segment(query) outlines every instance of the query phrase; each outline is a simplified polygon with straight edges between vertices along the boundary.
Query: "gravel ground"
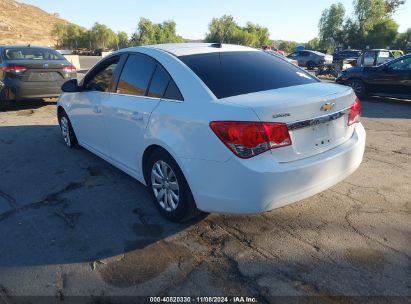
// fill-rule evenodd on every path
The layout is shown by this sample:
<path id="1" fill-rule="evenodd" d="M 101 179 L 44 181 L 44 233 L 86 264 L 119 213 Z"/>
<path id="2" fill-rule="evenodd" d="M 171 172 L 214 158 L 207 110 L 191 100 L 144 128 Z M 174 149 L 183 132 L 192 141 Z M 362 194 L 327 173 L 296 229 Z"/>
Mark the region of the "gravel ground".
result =
<path id="1" fill-rule="evenodd" d="M 16 295 L 46 295 L 60 298 L 75 295 L 204 295 L 232 295 L 259 296 L 260 302 L 273 302 L 272 296 L 309 295 L 332 301 L 331 296 L 379 296 L 381 301 L 392 301 L 392 296 L 409 297 L 411 293 L 411 188 L 411 103 L 380 99 L 363 100 L 363 122 L 367 130 L 367 145 L 363 164 L 352 176 L 329 190 L 289 206 L 256 216 L 237 216 L 214 214 L 183 225 L 168 223 L 159 216 L 144 186 L 84 149 L 69 150 L 63 144 L 55 116 L 55 103 L 28 102 L 0 114 L 0 302 Z"/>

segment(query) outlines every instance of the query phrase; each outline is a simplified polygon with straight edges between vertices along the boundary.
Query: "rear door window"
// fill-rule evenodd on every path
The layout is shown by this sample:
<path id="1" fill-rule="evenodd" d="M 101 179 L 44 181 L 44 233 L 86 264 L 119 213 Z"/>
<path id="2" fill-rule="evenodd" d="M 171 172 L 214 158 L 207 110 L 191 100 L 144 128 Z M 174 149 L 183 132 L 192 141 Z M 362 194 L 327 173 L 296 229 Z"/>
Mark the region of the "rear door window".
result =
<path id="1" fill-rule="evenodd" d="M 161 65 L 157 64 L 157 66 L 151 81 L 149 89 L 147 95 L 151 97 L 162 98 L 164 94 L 170 80 L 170 76 L 169 75 Z"/>
<path id="2" fill-rule="evenodd" d="M 319 82 L 313 76 L 297 67 L 281 59 L 261 51 L 241 51 L 239 52 L 227 52 L 198 54 L 182 56 L 179 57 L 208 87 L 218 99 L 238 95 L 287 87 Z"/>
<path id="3" fill-rule="evenodd" d="M 140 96 L 145 96 L 147 91 L 148 86 L 152 77 L 154 71 L 156 67 L 156 63 L 154 59 L 142 54 L 133 54 L 129 56 L 121 73 L 116 92 L 120 94 L 124 94 Z"/>
<path id="4" fill-rule="evenodd" d="M 177 100 L 182 101 L 184 100 L 182 95 L 180 91 L 174 81 L 171 79 L 168 84 L 167 88 L 164 94 L 163 98 L 173 100 Z"/>

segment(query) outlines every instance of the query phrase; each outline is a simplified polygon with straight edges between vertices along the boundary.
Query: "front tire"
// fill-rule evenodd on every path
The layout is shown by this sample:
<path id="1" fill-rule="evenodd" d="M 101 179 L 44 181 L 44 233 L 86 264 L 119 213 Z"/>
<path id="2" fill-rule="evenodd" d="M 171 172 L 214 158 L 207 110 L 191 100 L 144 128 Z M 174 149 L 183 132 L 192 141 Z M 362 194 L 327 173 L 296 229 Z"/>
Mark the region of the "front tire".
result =
<path id="1" fill-rule="evenodd" d="M 63 110 L 59 116 L 59 124 L 62 136 L 65 143 L 68 147 L 72 148 L 77 146 L 78 142 L 75 134 L 70 121 L 67 114 L 66 114 Z"/>
<path id="2" fill-rule="evenodd" d="M 146 181 L 153 201 L 162 216 L 173 222 L 183 222 L 198 216 L 202 213 L 196 207 L 191 191 L 185 178 L 181 170 L 175 160 L 165 150 L 157 149 L 152 153 L 147 162 L 145 173 Z"/>
<path id="3" fill-rule="evenodd" d="M 366 86 L 364 82 L 362 80 L 358 79 L 350 79 L 347 81 L 347 85 L 351 87 L 354 91 L 357 96 L 357 97 L 362 98 L 366 96 Z"/>

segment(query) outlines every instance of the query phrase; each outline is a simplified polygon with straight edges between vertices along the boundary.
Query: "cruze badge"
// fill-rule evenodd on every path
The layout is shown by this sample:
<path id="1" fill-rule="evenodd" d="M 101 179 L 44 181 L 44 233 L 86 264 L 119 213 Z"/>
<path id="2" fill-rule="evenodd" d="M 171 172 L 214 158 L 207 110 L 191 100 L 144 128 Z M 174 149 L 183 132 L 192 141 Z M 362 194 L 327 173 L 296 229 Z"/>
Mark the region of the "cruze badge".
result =
<path id="1" fill-rule="evenodd" d="M 49 64 L 44 64 L 43 66 L 44 68 L 48 68 L 49 66 Z"/>
<path id="2" fill-rule="evenodd" d="M 289 113 L 278 113 L 280 114 L 275 114 L 272 116 L 273 118 L 286 117 L 291 116 L 291 114 Z"/>
<path id="3" fill-rule="evenodd" d="M 326 103 L 321 107 L 321 111 L 329 111 L 333 109 L 335 105 L 335 103 Z"/>

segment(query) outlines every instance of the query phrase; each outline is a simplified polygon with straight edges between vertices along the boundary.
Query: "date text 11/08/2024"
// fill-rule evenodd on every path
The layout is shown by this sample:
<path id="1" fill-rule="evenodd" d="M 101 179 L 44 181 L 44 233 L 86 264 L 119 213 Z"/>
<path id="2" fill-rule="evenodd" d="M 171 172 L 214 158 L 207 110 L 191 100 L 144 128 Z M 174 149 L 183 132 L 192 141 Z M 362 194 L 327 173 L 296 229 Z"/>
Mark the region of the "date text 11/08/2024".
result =
<path id="1" fill-rule="evenodd" d="M 258 303 L 257 298 L 251 297 L 236 296 L 228 297 L 187 297 L 150 297 L 150 303 Z"/>

